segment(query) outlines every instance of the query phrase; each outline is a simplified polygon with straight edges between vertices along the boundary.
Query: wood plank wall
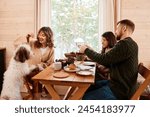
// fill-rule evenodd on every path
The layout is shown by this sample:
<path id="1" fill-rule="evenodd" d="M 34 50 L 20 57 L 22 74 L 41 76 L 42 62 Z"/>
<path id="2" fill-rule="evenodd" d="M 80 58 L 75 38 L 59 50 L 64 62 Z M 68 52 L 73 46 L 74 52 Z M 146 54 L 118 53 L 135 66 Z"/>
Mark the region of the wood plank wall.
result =
<path id="1" fill-rule="evenodd" d="M 133 20 L 135 22 L 136 28 L 136 29 L 133 36 L 134 40 L 138 43 L 139 47 L 139 61 L 144 62 L 144 64 L 150 68 L 150 5 L 149 0 L 121 0 L 121 19 L 127 18 Z"/>
<path id="2" fill-rule="evenodd" d="M 6 59 L 7 65 L 9 60 L 12 55 L 13 49 L 13 42 L 16 38 L 29 32 L 33 32 L 34 31 L 35 23 L 35 1 L 37 0 L 0 0 L 0 47 L 4 45 L 7 49 L 7 61 Z M 139 61 L 141 61 L 148 66 L 150 66 L 150 45 L 149 47 L 150 39 L 150 7 L 149 0 L 121 0 L 121 19 L 127 18 L 130 19 L 134 21 L 136 25 L 136 29 L 133 36 L 134 40 L 138 43 L 139 47 Z"/>
<path id="3" fill-rule="evenodd" d="M 26 35 L 26 33 L 31 32 L 35 31 L 34 30 L 35 11 L 34 9 L 35 0 L 0 0 L 0 47 L 2 46 L 6 47 L 6 63 L 8 66 L 8 60 L 9 62 L 10 58 L 12 55 L 14 47 L 13 46 L 13 41 L 18 37 L 22 35 Z"/>

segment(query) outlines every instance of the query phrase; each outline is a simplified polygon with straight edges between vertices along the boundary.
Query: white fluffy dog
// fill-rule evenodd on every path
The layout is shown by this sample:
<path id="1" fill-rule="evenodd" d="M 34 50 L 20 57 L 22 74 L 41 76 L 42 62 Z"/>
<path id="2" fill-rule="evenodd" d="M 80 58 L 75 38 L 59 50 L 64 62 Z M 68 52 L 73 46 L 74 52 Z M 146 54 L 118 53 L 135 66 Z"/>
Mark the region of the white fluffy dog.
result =
<path id="1" fill-rule="evenodd" d="M 4 73 L 4 77 L 3 86 L 1 94 L 1 99 L 7 99 L 11 100 L 22 99 L 21 94 L 20 95 L 21 88 L 23 84 L 23 76 L 24 76 L 30 73 L 35 67 L 36 66 L 33 66 L 29 68 L 29 65 L 28 65 L 26 60 L 28 60 L 32 54 L 30 46 L 26 44 L 23 44 L 19 46 L 18 47 L 15 52 L 13 57 L 11 59 L 8 67 L 6 72 Z"/>

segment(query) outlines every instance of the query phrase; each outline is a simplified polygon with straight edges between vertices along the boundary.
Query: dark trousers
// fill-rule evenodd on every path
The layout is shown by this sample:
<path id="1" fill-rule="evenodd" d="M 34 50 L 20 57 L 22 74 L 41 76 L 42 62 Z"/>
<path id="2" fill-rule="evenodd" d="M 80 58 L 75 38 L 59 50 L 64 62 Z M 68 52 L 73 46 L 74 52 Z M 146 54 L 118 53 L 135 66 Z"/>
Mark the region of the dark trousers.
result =
<path id="1" fill-rule="evenodd" d="M 95 85 L 91 85 L 87 91 L 85 93 L 82 99 L 85 100 L 116 100 L 117 99 L 111 90 L 108 84 L 109 84 L 109 80 L 100 80 L 96 81 Z"/>

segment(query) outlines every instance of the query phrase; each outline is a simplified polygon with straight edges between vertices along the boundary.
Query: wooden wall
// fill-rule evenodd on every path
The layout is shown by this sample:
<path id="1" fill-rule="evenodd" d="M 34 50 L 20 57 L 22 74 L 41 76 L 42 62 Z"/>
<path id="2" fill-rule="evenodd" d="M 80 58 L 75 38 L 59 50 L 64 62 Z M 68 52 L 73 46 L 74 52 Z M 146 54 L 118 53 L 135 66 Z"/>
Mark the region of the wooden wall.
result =
<path id="1" fill-rule="evenodd" d="M 121 0 L 121 19 L 127 18 L 133 20 L 135 22 L 136 28 L 133 37 L 134 40 L 138 43 L 139 47 L 139 61 L 144 62 L 144 64 L 150 68 L 150 5 L 149 0 Z"/>
<path id="2" fill-rule="evenodd" d="M 13 42 L 16 38 L 29 32 L 33 32 L 34 31 L 35 23 L 35 1 L 37 0 L 0 0 L 0 47 L 4 45 L 7 49 L 7 65 L 9 60 L 12 55 L 13 49 Z M 121 19 L 127 18 L 132 20 L 134 21 L 136 25 L 136 29 L 133 35 L 134 40 L 138 43 L 139 47 L 139 60 L 144 63 L 148 66 L 150 66 L 150 55 L 149 57 L 150 51 L 150 45 L 149 47 L 150 39 L 150 7 L 149 0 L 121 0 Z"/>
<path id="3" fill-rule="evenodd" d="M 5 47 L 6 47 L 6 61 L 7 65 L 9 60 L 12 55 L 14 47 L 13 46 L 13 41 L 18 37 L 22 35 L 24 35 L 28 33 L 29 32 L 33 32 L 34 30 L 35 22 L 34 24 L 35 18 L 35 0 L 0 0 L 0 47 L 4 46 Z"/>

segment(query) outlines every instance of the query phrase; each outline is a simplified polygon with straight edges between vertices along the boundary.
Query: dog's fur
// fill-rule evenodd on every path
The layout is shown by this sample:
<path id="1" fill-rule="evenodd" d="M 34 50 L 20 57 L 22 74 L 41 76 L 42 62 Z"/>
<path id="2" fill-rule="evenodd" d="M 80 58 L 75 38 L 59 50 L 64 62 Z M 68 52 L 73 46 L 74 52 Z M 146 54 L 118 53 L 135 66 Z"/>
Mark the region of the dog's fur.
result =
<path id="1" fill-rule="evenodd" d="M 13 57 L 11 59 L 7 70 L 4 74 L 3 88 L 2 89 L 1 95 L 1 99 L 7 99 L 11 100 L 22 99 L 21 94 L 20 95 L 21 88 L 23 84 L 23 77 L 30 73 L 35 67 L 36 66 L 29 67 L 28 63 L 27 65 L 27 60 L 29 59 L 32 54 L 32 52 L 30 46 L 26 44 L 23 44 L 19 46 L 18 47 L 15 52 Z"/>

